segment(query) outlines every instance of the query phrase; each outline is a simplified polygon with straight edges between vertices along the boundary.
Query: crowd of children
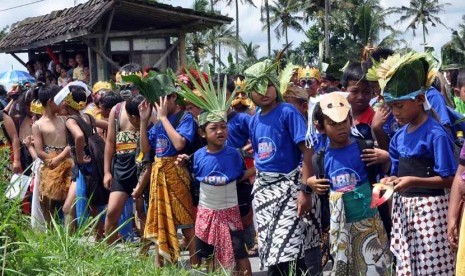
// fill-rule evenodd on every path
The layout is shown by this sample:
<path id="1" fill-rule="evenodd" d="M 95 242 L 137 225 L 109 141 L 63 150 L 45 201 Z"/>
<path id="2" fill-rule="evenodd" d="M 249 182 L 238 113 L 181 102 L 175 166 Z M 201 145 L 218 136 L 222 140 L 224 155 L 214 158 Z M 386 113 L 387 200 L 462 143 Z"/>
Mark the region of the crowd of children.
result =
<path id="1" fill-rule="evenodd" d="M 54 66 L 59 79 L 44 79 L 42 65 L 37 64 L 28 68 L 39 80 L 38 85 L 11 94 L 0 117 L 0 159 L 10 166 L 0 169 L 0 177 L 8 181 L 13 173 L 23 173 L 31 177 L 32 206 L 31 215 L 33 227 L 45 227 L 60 212 L 71 232 L 88 216 L 97 217 L 104 210 L 104 219 L 97 222 L 95 237 L 113 244 L 127 237 L 120 229 L 121 221 L 132 217 L 125 216 L 127 206 L 134 206 L 135 220 L 128 223 L 139 229 L 144 255 L 154 244 L 156 260 L 160 266 L 179 261 L 183 248 L 189 250 L 191 267 L 204 266 L 214 271 L 222 267 L 242 275 L 252 275 L 249 257 L 256 239 L 261 268 L 267 268 L 269 275 L 320 275 L 331 259 L 331 275 L 465 275 L 465 229 L 461 224 L 464 194 L 465 149 L 457 142 L 463 142 L 460 114 L 465 92 L 465 73 L 463 69 L 448 74 L 450 85 L 456 92 L 456 111 L 446 104 L 436 62 L 430 54 L 413 52 L 401 55 L 386 49 L 375 49 L 361 62 L 351 62 L 344 68 L 340 81 L 309 66 L 281 65 L 268 60 L 261 61 L 246 69 L 241 76 L 210 75 L 197 69 L 161 72 L 157 69 L 143 71 L 135 64 L 124 65 L 115 77 L 118 88 L 109 82 L 97 82 L 91 90 L 86 83 L 86 68 L 81 54 L 71 61 L 72 74 L 61 64 Z"/>

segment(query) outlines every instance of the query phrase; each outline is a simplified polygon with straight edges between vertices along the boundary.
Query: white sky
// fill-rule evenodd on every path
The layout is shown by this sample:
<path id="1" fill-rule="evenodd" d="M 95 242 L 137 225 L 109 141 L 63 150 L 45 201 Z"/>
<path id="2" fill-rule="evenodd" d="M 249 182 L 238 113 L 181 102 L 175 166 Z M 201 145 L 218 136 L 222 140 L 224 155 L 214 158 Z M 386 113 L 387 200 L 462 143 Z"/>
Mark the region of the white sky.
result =
<path id="1" fill-rule="evenodd" d="M 54 10 L 63 9 L 81 3 L 86 2 L 86 0 L 45 0 L 45 1 L 22 7 L 6 11 L 0 11 L 0 28 L 10 25 L 27 17 L 42 15 L 49 13 Z M 266 32 L 262 31 L 262 25 L 259 20 L 260 18 L 259 8 L 255 8 L 249 5 L 242 5 L 239 7 L 240 13 L 240 34 L 244 41 L 260 45 L 259 52 L 259 57 L 266 55 L 267 49 L 267 45 Z M 461 0 L 448 0 L 451 5 L 446 8 L 446 12 L 440 16 L 443 22 L 451 28 L 456 29 L 461 21 L 461 17 L 465 14 L 465 1 Z M 451 40 L 451 32 L 442 26 L 435 28 L 429 27 L 430 31 L 427 41 L 439 52 L 442 45 Z M 4 54 L 0 54 L 0 72 L 13 69 L 23 70 L 25 68 L 9 55 Z M 402 36 L 409 42 L 409 46 L 417 50 L 422 50 L 422 39 L 421 30 L 418 30 L 416 37 L 413 37 L 411 30 L 407 32 Z M 13 1 L 5 0 L 0 0 L 0 10 L 37 1 L 35 0 L 17 0 Z M 193 0 L 161 0 L 160 2 L 188 8 L 192 6 Z M 394 2 L 397 6 L 404 5 L 408 6 L 409 0 L 381 0 L 381 4 L 386 7 L 392 6 Z M 295 46 L 299 45 L 301 41 L 305 38 L 304 34 L 299 34 L 291 30 L 289 36 L 289 40 L 294 42 Z M 223 14 L 235 18 L 235 10 L 234 6 L 228 7 L 222 7 L 218 4 L 217 9 L 221 10 Z M 279 42 L 272 31 L 272 49 L 279 49 L 284 42 L 284 38 Z M 406 29 L 406 24 L 400 25 L 394 25 L 393 22 L 399 17 L 394 15 L 386 20 L 395 26 L 394 27 L 402 31 Z M 258 7 L 262 4 L 263 0 L 254 0 L 255 5 Z M 221 56 L 225 57 L 230 50 L 225 49 Z M 22 54 L 21 58 L 26 61 L 28 55 Z M 236 25 L 233 20 L 232 24 Z"/>

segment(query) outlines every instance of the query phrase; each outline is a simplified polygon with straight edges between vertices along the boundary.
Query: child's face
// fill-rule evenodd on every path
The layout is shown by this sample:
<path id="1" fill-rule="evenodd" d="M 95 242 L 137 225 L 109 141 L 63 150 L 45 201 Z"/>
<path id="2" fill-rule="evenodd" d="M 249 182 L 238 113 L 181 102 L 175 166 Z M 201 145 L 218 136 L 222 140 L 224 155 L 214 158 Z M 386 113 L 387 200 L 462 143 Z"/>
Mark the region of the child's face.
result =
<path id="1" fill-rule="evenodd" d="M 227 123 L 225 122 L 214 122 L 216 123 L 211 122 L 206 125 L 205 132 L 202 136 L 206 138 L 208 145 L 216 147 L 223 147 L 227 139 Z"/>
<path id="2" fill-rule="evenodd" d="M 298 99 L 294 97 L 284 97 L 285 101 L 291 104 L 305 117 L 307 117 L 308 103 L 300 99 Z"/>
<path id="3" fill-rule="evenodd" d="M 351 125 L 349 116 L 347 116 L 345 120 L 339 123 L 334 122 L 334 121 L 327 116 L 324 116 L 324 124 L 322 133 L 326 134 L 329 138 L 332 144 L 342 145 L 346 145 L 349 141 Z"/>
<path id="4" fill-rule="evenodd" d="M 252 91 L 252 99 L 256 104 L 257 105 L 263 108 L 264 107 L 268 107 L 273 105 L 277 100 L 277 92 L 275 87 L 271 85 L 268 87 L 265 95 L 263 95 L 254 91 L 253 93 Z"/>
<path id="5" fill-rule="evenodd" d="M 201 109 L 193 104 L 191 103 L 190 103 L 186 105 L 186 111 L 190 112 L 194 117 L 194 118 L 198 118 L 199 114 L 201 113 Z"/>
<path id="6" fill-rule="evenodd" d="M 301 79 L 300 82 L 300 86 L 306 89 L 309 97 L 314 97 L 316 96 L 320 85 L 317 79 L 313 78 L 309 78 L 311 79 Z"/>
<path id="7" fill-rule="evenodd" d="M 396 101 L 388 103 L 388 105 L 392 111 L 392 113 L 399 125 L 403 125 L 407 124 L 414 120 L 418 115 L 419 113 L 423 111 L 423 107 L 424 97 L 419 97 L 419 96 L 413 100 L 406 100 Z"/>
<path id="8" fill-rule="evenodd" d="M 365 111 L 369 107 L 369 103 L 373 96 L 372 90 L 370 88 L 369 84 L 365 81 L 349 81 L 349 84 L 346 90 L 349 94 L 347 99 L 351 106 L 353 110 L 359 113 Z"/>
<path id="9" fill-rule="evenodd" d="M 129 121 L 134 127 L 138 129 L 140 126 L 140 117 L 132 115 L 127 114 L 128 116 Z"/>

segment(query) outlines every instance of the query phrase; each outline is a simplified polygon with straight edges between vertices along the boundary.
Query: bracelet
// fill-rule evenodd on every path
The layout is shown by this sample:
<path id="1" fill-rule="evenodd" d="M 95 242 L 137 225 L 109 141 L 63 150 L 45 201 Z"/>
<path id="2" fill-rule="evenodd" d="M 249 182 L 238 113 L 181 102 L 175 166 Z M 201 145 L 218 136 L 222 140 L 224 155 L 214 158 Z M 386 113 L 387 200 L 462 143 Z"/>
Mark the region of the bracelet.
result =
<path id="1" fill-rule="evenodd" d="M 313 192 L 313 190 L 307 185 L 303 183 L 302 183 L 300 187 L 300 191 L 301 191 L 306 194 L 312 194 Z"/>

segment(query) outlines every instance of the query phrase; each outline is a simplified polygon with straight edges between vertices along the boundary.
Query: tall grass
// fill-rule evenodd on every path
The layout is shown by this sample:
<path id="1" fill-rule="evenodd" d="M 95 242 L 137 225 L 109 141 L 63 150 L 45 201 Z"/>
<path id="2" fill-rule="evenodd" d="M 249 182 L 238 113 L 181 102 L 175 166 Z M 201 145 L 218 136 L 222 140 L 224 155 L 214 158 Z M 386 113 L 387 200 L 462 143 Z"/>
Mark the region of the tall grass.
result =
<path id="1" fill-rule="evenodd" d="M 7 183 L 0 179 L 0 261 L 1 275 L 120 275 L 226 275 L 225 270 L 217 273 L 204 273 L 198 270 L 190 270 L 173 266 L 161 268 L 156 267 L 153 256 L 144 257 L 139 254 L 140 244 L 136 243 L 125 243 L 115 246 L 108 246 L 105 240 L 95 242 L 92 236 L 99 217 L 88 220 L 72 234 L 69 228 L 58 220 L 52 219 L 51 224 L 45 231 L 33 230 L 30 225 L 30 217 L 21 214 L 21 201 L 6 198 L 5 193 Z"/>

